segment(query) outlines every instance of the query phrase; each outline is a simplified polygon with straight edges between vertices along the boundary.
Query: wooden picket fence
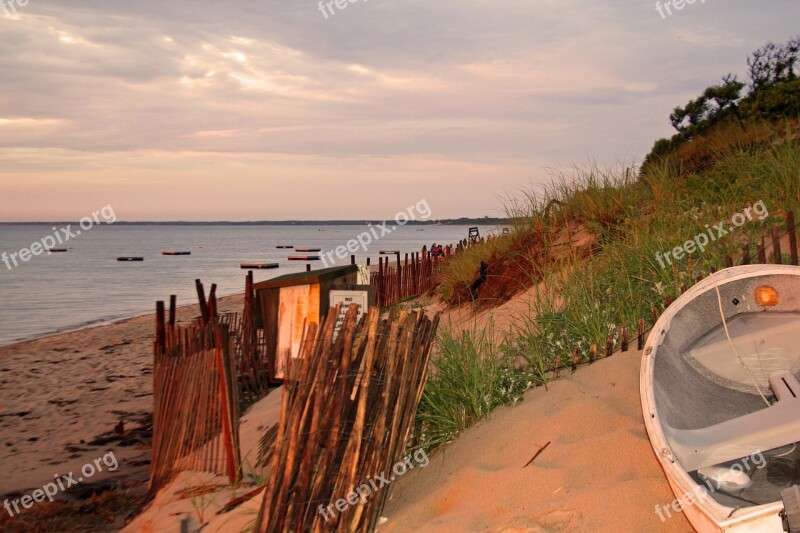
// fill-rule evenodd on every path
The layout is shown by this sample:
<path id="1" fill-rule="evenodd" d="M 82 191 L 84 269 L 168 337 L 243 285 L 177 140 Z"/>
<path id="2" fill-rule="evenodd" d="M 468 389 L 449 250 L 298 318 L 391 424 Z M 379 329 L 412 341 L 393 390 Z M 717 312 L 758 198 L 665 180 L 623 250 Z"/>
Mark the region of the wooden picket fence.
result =
<path id="1" fill-rule="evenodd" d="M 794 211 L 787 212 L 785 228 L 773 223 L 767 235 L 762 235 L 758 243 L 754 244 L 744 243 L 739 254 L 726 256 L 719 268 L 727 268 L 740 265 L 761 264 L 787 264 L 798 266 L 798 232 Z M 645 335 L 649 333 L 661 313 L 653 306 L 648 321 L 641 318 L 635 328 L 630 329 L 626 326 L 618 326 L 618 341 L 613 334 L 607 337 L 605 346 L 591 345 L 588 357 L 589 365 L 602 356 L 609 357 L 618 352 L 628 352 L 631 341 L 635 338 L 638 351 L 642 350 L 645 342 Z M 556 357 L 552 370 L 552 377 L 559 378 L 561 371 L 569 368 L 574 372 L 582 362 L 578 348 L 569 353 Z M 673 299 L 667 296 L 663 304 L 663 310 L 673 303 Z M 788 241 L 788 253 L 784 253 L 782 240 Z M 689 286 L 685 285 L 681 287 L 681 293 L 685 292 Z M 712 273 L 719 269 L 711 268 Z M 701 281 L 697 278 L 694 282 Z"/>
<path id="2" fill-rule="evenodd" d="M 199 279 L 195 280 L 202 321 L 207 322 L 213 317 L 216 321 L 226 326 L 234 340 L 237 382 L 241 411 L 265 397 L 274 386 L 269 379 L 270 374 L 266 346 L 265 330 L 259 328 L 256 322 L 256 303 L 253 285 L 253 271 L 248 271 L 246 278 L 244 297 L 244 306 L 242 314 L 234 313 L 219 314 L 217 310 L 216 285 L 212 283 L 208 298 L 206 298 L 203 284 Z M 175 300 L 174 294 L 170 301 L 170 323 L 173 323 Z"/>
<path id="3" fill-rule="evenodd" d="M 256 322 L 256 301 L 253 286 L 253 271 L 247 271 L 244 298 L 244 306 L 242 314 L 232 313 L 218 316 L 219 322 L 227 325 L 235 340 L 235 353 L 237 376 L 237 382 L 242 411 L 264 397 L 274 386 L 270 381 L 270 376 L 266 345 L 267 341 L 264 330 L 259 328 Z M 202 293 L 202 283 L 199 289 Z"/>
<path id="4" fill-rule="evenodd" d="M 352 502 L 355 488 L 364 486 L 368 479 L 387 472 L 405 453 L 416 412 L 426 381 L 432 344 L 440 318 L 429 319 L 421 312 L 403 310 L 386 320 L 380 320 L 378 307 L 372 307 L 358 322 L 354 305 L 348 311 L 338 337 L 333 334 L 340 307 L 331 309 L 321 329 L 315 323 L 308 326 L 301 348 L 302 357 L 291 361 L 298 366 L 298 380 L 285 383 L 270 476 L 255 529 L 260 533 L 322 531 L 370 532 L 374 530 L 389 493 L 388 487 L 371 493 L 342 509 L 335 504 L 349 498 Z"/>
<path id="5" fill-rule="evenodd" d="M 200 320 L 184 326 L 175 326 L 173 308 L 169 320 L 165 323 L 164 301 L 157 304 L 153 376 L 154 391 L 153 440 L 149 487 L 150 494 L 154 494 L 181 471 L 190 470 L 210 472 L 228 476 L 232 484 L 239 480 L 241 469 L 238 435 L 239 411 L 237 377 L 234 338 L 227 325 L 218 321 L 215 312 Z"/>
<path id="6" fill-rule="evenodd" d="M 379 258 L 378 271 L 371 272 L 370 283 L 375 289 L 376 303 L 379 308 L 389 307 L 398 303 L 405 299 L 422 295 L 431 291 L 437 286 L 437 276 L 443 263 L 452 253 L 452 247 L 448 246 L 442 256 L 435 256 L 431 254 L 423 247 L 422 251 L 410 254 L 406 253 L 402 263 L 399 252 L 396 256 L 396 264 L 391 266 L 389 257 Z"/>

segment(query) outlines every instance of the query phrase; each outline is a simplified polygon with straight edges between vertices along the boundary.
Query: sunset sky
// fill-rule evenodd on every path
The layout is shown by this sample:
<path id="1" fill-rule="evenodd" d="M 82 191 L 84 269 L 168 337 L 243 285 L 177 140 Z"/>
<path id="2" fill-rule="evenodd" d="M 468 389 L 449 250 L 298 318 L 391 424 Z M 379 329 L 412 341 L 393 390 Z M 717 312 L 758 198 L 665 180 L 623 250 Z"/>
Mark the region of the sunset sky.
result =
<path id="1" fill-rule="evenodd" d="M 798 34 L 800 3 L 796 0 L 700 0 L 663 19 L 651 0 L 539 0 L 479 1 L 359 0 L 325 18 L 316 0 L 246 0 L 231 2 L 196 0 L 29 0 L 24 7 L 15 0 L 0 0 L 0 221 L 75 220 L 110 203 L 121 220 L 241 220 L 386 218 L 425 198 L 435 218 L 502 215 L 502 197 L 530 184 L 545 183 L 552 170 L 590 163 L 640 162 L 657 138 L 672 135 L 668 114 L 730 71 L 746 77 L 746 56 L 768 41 L 783 42 Z"/>

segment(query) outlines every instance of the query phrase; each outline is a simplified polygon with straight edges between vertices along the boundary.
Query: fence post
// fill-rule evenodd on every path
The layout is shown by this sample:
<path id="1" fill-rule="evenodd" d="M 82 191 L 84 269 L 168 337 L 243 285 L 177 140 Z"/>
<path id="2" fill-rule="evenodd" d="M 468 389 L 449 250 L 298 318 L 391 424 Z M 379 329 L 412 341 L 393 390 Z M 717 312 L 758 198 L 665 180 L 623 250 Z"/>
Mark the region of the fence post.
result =
<path id="1" fill-rule="evenodd" d="M 790 260 L 792 265 L 798 266 L 797 232 L 795 225 L 795 216 L 793 211 L 789 211 L 787 214 L 787 231 L 789 236 L 790 256 L 791 256 Z"/>
<path id="2" fill-rule="evenodd" d="M 404 258 L 403 269 L 403 289 L 405 294 L 411 296 L 417 296 L 413 292 L 413 288 L 410 282 L 410 274 L 409 255 L 406 251 Z"/>
<path id="3" fill-rule="evenodd" d="M 411 266 L 412 288 L 415 295 L 419 295 L 419 282 L 418 278 L 417 257 L 416 253 L 412 251 Z"/>
<path id="4" fill-rule="evenodd" d="M 214 283 L 212 283 L 211 288 L 209 294 L 208 308 L 211 319 L 215 321 L 217 320 L 217 308 L 216 289 L 217 285 Z"/>
<path id="5" fill-rule="evenodd" d="M 203 285 L 200 279 L 195 280 L 199 304 L 203 322 L 206 325 L 210 319 L 210 314 L 206 303 L 206 299 Z"/>
<path id="6" fill-rule="evenodd" d="M 165 324 L 164 326 L 165 312 L 164 301 L 156 301 L 156 348 L 159 353 L 164 353 L 166 345 Z"/>
<path id="7" fill-rule="evenodd" d="M 777 224 L 773 224 L 771 230 L 773 242 L 774 264 L 782 264 L 782 253 L 780 241 L 780 237 Z"/>
<path id="8" fill-rule="evenodd" d="M 172 327 L 176 324 L 176 303 L 177 295 L 170 295 L 170 300 L 169 319 L 168 324 Z"/>
<path id="9" fill-rule="evenodd" d="M 226 454 L 226 469 L 231 485 L 240 479 L 235 452 L 237 445 L 234 441 L 233 429 L 234 407 L 232 403 L 233 397 L 229 388 L 232 379 L 226 359 L 226 351 L 223 342 L 222 326 L 215 324 L 214 331 L 216 344 L 215 348 L 220 387 L 219 394 L 222 411 L 222 425 L 223 437 Z"/>
<path id="10" fill-rule="evenodd" d="M 377 296 L 376 294 L 377 305 L 379 309 L 385 306 L 385 298 L 383 293 L 384 281 L 384 272 L 383 259 L 380 255 L 378 258 L 379 263 L 378 278 Z"/>
<path id="11" fill-rule="evenodd" d="M 397 267 L 397 304 L 403 298 L 402 283 L 402 270 L 400 252 L 398 251 L 396 255 Z"/>
<path id="12" fill-rule="evenodd" d="M 638 326 L 637 343 L 637 349 L 642 350 L 644 346 L 645 322 L 644 318 L 640 318 Z"/>
<path id="13" fill-rule="evenodd" d="M 623 352 L 627 352 L 629 348 L 628 335 L 627 328 L 624 326 L 622 326 L 621 331 L 621 351 Z"/>

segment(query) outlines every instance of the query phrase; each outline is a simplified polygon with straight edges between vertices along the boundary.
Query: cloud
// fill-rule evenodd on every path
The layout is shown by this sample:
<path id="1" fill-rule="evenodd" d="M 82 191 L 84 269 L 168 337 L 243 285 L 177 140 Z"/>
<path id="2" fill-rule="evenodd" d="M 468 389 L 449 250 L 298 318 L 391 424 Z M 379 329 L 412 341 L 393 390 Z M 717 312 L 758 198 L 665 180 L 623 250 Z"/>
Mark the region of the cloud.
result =
<path id="1" fill-rule="evenodd" d="M 426 173 L 419 161 L 437 161 L 436 179 L 444 180 L 443 168 L 466 180 L 453 193 L 451 216 L 465 214 L 461 207 L 485 202 L 486 211 L 497 207 L 494 198 L 486 197 L 482 180 L 492 177 L 495 187 L 511 190 L 531 178 L 544 179 L 543 166 L 565 166 L 589 157 L 607 163 L 643 157 L 656 138 L 669 134 L 668 112 L 729 71 L 744 73 L 746 55 L 765 41 L 788 39 L 800 10 L 796 2 L 779 0 L 768 11 L 745 0 L 696 4 L 664 21 L 649 2 L 562 0 L 488 2 L 470 1 L 373 0 L 356 2 L 325 20 L 314 1 L 243 0 L 234 4 L 198 0 L 111 2 L 104 0 L 36 0 L 11 16 L 0 14 L 0 175 L 13 186 L 0 202 L 4 218 L 61 208 L 63 197 L 45 192 L 35 206 L 20 207 L 14 196 L 30 198 L 30 175 L 84 167 L 96 183 L 122 173 L 147 183 L 152 175 L 132 162 L 127 153 L 157 166 L 179 160 L 206 191 L 229 186 L 219 175 L 241 172 L 264 176 L 265 183 L 278 188 L 276 169 L 318 186 L 305 191 L 323 205 L 332 184 L 367 195 L 363 180 L 384 180 L 380 185 L 404 188 L 409 170 Z M 394 199 L 375 191 L 362 201 L 396 213 Z M 386 172 L 353 162 L 366 160 L 388 162 Z M 159 204 L 136 207 L 143 216 L 158 216 Z M 231 219 L 240 216 L 240 204 L 221 206 Z M 312 162 L 324 160 L 337 171 L 320 173 Z M 147 198 L 147 185 L 136 191 L 130 197 Z M 311 210 L 296 216 L 317 218 Z"/>

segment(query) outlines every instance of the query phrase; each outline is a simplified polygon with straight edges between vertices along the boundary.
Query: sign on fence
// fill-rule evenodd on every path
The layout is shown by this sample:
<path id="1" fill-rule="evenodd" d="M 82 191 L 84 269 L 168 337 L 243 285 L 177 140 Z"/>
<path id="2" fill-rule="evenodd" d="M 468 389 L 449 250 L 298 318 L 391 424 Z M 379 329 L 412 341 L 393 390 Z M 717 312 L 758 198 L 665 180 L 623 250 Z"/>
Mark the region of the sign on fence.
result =
<path id="1" fill-rule="evenodd" d="M 337 336 L 341 328 L 350 305 L 357 304 L 358 308 L 356 322 L 361 319 L 361 316 L 369 309 L 369 290 L 366 288 L 362 290 L 330 290 L 330 303 L 331 307 L 335 307 L 341 303 L 341 308 L 335 325 L 334 334 L 334 338 Z"/>

